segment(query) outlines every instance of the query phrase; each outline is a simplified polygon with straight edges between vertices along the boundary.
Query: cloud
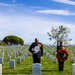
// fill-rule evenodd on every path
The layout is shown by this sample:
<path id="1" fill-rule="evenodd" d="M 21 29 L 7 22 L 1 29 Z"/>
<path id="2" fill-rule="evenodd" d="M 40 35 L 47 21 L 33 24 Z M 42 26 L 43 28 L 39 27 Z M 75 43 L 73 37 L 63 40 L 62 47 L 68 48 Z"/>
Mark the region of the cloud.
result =
<path id="1" fill-rule="evenodd" d="M 54 42 L 49 40 L 49 35 L 48 37 L 47 32 L 49 32 L 50 31 L 52 27 L 56 28 L 60 25 L 64 25 L 65 27 L 69 27 L 71 31 L 70 37 L 74 38 L 73 37 L 75 32 L 75 25 L 70 24 L 68 23 L 62 22 L 58 20 L 55 20 L 55 21 L 51 19 L 43 18 L 35 16 L 23 15 L 24 16 L 20 15 L 10 15 L 12 16 L 8 15 L 1 15 L 0 18 L 0 35 L 1 33 L 0 39 L 1 39 L 8 35 L 15 35 L 20 37 L 26 42 L 24 43 L 28 43 L 31 42 L 29 43 L 33 42 L 36 37 L 38 37 L 41 42 L 44 43 L 50 43 L 50 44 Z M 74 39 L 73 40 L 74 42 Z"/>
<path id="2" fill-rule="evenodd" d="M 39 9 L 49 9 L 47 7 L 45 8 L 46 7 L 36 6 L 31 6 L 30 9 L 38 10 Z"/>
<path id="3" fill-rule="evenodd" d="M 32 8 L 37 9 L 41 9 L 43 7 L 35 6 L 31 6 L 33 7 L 29 7 Z"/>
<path id="4" fill-rule="evenodd" d="M 67 4 L 71 5 L 75 5 L 75 1 L 69 0 L 51 0 L 54 1 Z"/>
<path id="5" fill-rule="evenodd" d="M 5 3 L 0 2 L 0 6 L 15 6 L 15 4 L 11 4 Z"/>
<path id="6" fill-rule="evenodd" d="M 1 33 L 0 39 L 3 39 L 5 36 L 10 35 L 15 35 L 21 37 L 25 42 L 26 43 L 31 42 L 29 43 L 33 42 L 36 37 L 38 37 L 41 42 L 43 43 L 47 43 L 52 44 L 50 43 L 54 44 L 52 43 L 54 42 L 49 40 L 49 36 L 47 35 L 47 31 L 48 32 L 50 31 L 52 27 L 56 27 L 55 28 L 59 26 L 59 25 L 63 25 L 70 28 L 72 30 L 71 32 L 71 36 L 69 36 L 73 38 L 73 41 L 75 41 L 73 37 L 75 32 L 75 25 L 69 24 L 70 23 L 65 23 L 63 20 L 62 22 L 60 18 L 60 20 L 53 18 L 49 16 L 48 18 L 43 16 L 42 18 L 42 16 L 38 16 L 38 14 L 36 14 L 37 13 L 41 13 L 37 11 L 43 11 L 41 10 L 36 11 L 36 13 L 34 14 L 34 11 L 28 8 L 26 10 L 25 7 L 21 6 L 21 7 L 16 6 L 15 9 L 9 8 L 9 10 L 7 13 L 4 9 L 2 10 L 4 10 L 2 14 L 0 14 L 0 35 Z M 53 14 L 61 12 L 61 13 L 60 15 L 64 13 L 64 14 L 67 13 L 67 15 L 74 15 L 74 13 L 68 11 L 62 10 L 61 11 L 57 10 L 53 10 L 49 11 L 51 15 L 53 12 Z M 14 12 L 15 13 L 10 13 L 8 12 L 10 11 L 10 12 Z M 25 14 L 24 12 L 25 10 Z M 39 8 L 40 10 L 40 7 Z M 31 11 L 33 12 L 30 12 Z"/>
<path id="7" fill-rule="evenodd" d="M 75 15 L 75 13 L 67 11 L 68 10 L 39 10 L 35 12 L 38 13 L 47 14 L 51 14 L 62 15 L 66 15 L 64 16 L 68 15 L 66 16 L 71 15 Z"/>
<path id="8" fill-rule="evenodd" d="M 0 38 L 2 38 L 8 35 L 15 35 L 19 36 L 25 40 L 25 41 L 26 42 L 30 42 L 31 37 L 32 39 L 32 41 L 35 37 L 39 37 L 39 38 L 47 33 L 48 29 L 47 30 L 48 26 L 46 26 L 43 22 L 43 20 L 39 20 L 39 18 L 37 19 L 36 17 L 30 16 L 28 16 L 24 15 L 26 16 L 14 15 L 11 16 L 7 15 L 3 15 L 1 16 L 0 17 L 0 26 L 1 24 L 0 29 L 1 37 Z M 26 40 L 24 39 L 28 39 Z"/>
<path id="9" fill-rule="evenodd" d="M 16 6 L 23 6 L 23 4 L 12 4 L 8 3 L 0 2 L 0 6 L 5 6 L 9 7 Z M 15 2 L 17 0 L 12 0 Z"/>

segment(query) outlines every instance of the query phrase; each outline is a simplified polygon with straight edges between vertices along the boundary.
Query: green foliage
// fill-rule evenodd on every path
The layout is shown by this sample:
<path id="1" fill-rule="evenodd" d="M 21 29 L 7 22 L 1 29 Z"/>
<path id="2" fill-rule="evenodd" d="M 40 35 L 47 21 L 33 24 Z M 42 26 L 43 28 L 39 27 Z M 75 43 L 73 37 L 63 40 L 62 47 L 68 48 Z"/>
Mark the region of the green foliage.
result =
<path id="1" fill-rule="evenodd" d="M 69 43 L 67 42 L 72 40 L 73 39 L 68 39 L 68 35 L 70 32 L 69 28 L 68 27 L 64 27 L 63 25 L 62 25 L 57 28 L 53 28 L 53 26 L 51 31 L 47 33 L 50 37 L 49 39 L 51 40 L 54 39 L 56 40 L 55 43 L 58 42 L 63 41 L 65 43 Z"/>
<path id="2" fill-rule="evenodd" d="M 14 45 L 12 44 L 17 45 L 19 44 L 22 45 L 24 44 L 24 41 L 19 37 L 12 35 L 8 35 L 10 36 L 6 36 L 3 40 L 3 42 L 7 43 L 9 45 Z"/>
<path id="3" fill-rule="evenodd" d="M 7 44 L 5 42 L 1 41 L 0 44 L 0 46 L 6 46 Z"/>

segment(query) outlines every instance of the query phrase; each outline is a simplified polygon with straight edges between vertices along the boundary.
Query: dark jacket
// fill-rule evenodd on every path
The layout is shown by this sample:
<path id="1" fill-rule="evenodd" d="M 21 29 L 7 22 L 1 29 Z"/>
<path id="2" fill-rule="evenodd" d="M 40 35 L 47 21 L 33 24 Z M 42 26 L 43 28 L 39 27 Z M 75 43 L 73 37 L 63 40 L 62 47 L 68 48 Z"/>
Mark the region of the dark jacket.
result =
<path id="1" fill-rule="evenodd" d="M 36 45 L 37 47 L 39 43 L 41 46 L 40 45 L 40 50 L 37 54 L 37 56 L 39 59 L 42 55 L 43 57 L 43 47 L 42 43 L 38 42 L 38 44 L 35 43 L 35 42 L 31 44 L 29 48 L 29 50 L 33 55 L 35 51 L 34 52 L 34 48 Z"/>

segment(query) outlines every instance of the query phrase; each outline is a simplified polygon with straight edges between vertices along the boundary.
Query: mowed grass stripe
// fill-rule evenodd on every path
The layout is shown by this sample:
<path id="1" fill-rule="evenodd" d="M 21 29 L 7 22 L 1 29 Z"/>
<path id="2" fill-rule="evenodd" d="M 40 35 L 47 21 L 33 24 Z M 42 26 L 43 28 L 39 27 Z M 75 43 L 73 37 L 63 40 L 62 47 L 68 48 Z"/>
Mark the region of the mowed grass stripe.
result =
<path id="1" fill-rule="evenodd" d="M 7 61 L 7 58 L 5 57 L 3 65 L 2 65 L 2 70 L 3 70 L 2 75 L 32 75 L 32 64 L 33 64 L 33 59 L 32 59 L 32 55 L 27 57 L 24 61 L 23 60 L 21 64 L 18 64 L 15 62 L 15 69 L 9 69 L 9 62 Z M 42 75 L 71 75 L 72 72 L 72 64 L 70 63 L 70 59 L 69 59 L 65 62 L 65 68 L 64 68 L 64 71 L 60 72 L 58 71 L 58 64 L 55 64 L 52 62 L 52 60 L 49 59 L 48 57 L 45 56 L 45 55 L 43 56 L 41 63 L 42 64 Z M 16 61 L 16 60 L 15 61 Z"/>

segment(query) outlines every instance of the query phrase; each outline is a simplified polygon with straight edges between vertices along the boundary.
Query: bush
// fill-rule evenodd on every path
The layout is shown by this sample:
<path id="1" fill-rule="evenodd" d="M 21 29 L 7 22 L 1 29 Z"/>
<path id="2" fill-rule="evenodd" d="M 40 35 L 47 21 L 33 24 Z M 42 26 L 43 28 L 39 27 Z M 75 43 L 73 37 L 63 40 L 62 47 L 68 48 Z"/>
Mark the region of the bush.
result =
<path id="1" fill-rule="evenodd" d="M 10 36 L 6 36 L 3 40 L 3 42 L 7 43 L 9 45 L 20 45 L 18 44 L 22 45 L 24 44 L 23 38 L 22 40 L 20 37 L 19 37 L 12 35 L 8 35 Z"/>
<path id="2" fill-rule="evenodd" d="M 1 41 L 0 42 L 0 46 L 6 46 L 7 44 L 5 42 Z"/>

